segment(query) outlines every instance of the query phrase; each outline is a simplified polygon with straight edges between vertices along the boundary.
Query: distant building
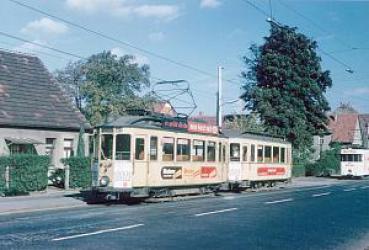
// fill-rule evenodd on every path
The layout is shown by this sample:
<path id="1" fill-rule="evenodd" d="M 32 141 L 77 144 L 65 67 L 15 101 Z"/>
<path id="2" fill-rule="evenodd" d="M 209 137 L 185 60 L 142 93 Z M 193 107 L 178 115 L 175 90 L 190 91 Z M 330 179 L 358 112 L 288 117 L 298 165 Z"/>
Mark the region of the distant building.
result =
<path id="1" fill-rule="evenodd" d="M 77 110 L 52 78 L 40 59 L 34 56 L 0 50 L 0 155 L 8 155 L 26 153 L 32 153 L 42 155 L 47 154 L 51 156 L 52 162 L 52 167 L 62 168 L 63 166 L 59 159 L 73 155 L 76 150 L 80 127 L 82 126 L 87 130 L 91 128 L 89 124 L 81 113 Z M 88 145 L 86 136 L 86 141 L 85 145 Z"/>

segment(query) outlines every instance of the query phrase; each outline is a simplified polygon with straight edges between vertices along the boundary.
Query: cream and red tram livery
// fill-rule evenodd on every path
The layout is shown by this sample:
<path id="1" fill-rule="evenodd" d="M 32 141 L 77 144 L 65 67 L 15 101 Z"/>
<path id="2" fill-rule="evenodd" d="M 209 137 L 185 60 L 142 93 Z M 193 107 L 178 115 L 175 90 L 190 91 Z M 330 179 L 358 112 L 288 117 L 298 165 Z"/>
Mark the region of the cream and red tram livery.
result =
<path id="1" fill-rule="evenodd" d="M 226 150 L 228 146 L 227 138 L 218 135 L 217 127 L 196 123 L 187 122 L 187 119 L 149 116 L 125 116 L 97 127 L 97 152 L 93 166 L 93 190 L 95 195 L 102 194 L 113 199 L 123 196 L 138 197 L 156 197 L 210 191 L 219 187 L 227 178 Z"/>
<path id="2" fill-rule="evenodd" d="M 274 186 L 277 182 L 290 180 L 291 176 L 291 144 L 283 139 L 260 134 L 248 133 L 242 133 L 236 130 L 230 130 L 224 129 L 223 132 L 226 137 L 228 137 L 229 151 L 228 181 L 230 186 L 236 188 L 256 187 L 267 186 Z"/>

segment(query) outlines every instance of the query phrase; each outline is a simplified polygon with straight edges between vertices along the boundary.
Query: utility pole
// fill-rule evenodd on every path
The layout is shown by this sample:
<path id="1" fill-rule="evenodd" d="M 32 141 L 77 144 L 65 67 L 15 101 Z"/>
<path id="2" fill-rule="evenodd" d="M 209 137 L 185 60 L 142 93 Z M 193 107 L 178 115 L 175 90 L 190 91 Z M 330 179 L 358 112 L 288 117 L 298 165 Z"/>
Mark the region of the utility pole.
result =
<path id="1" fill-rule="evenodd" d="M 218 68 L 218 84 L 217 101 L 217 124 L 220 132 L 222 128 L 222 124 L 223 120 L 222 116 L 223 110 L 222 112 L 223 107 L 222 89 L 222 69 L 223 69 L 220 65 Z"/>

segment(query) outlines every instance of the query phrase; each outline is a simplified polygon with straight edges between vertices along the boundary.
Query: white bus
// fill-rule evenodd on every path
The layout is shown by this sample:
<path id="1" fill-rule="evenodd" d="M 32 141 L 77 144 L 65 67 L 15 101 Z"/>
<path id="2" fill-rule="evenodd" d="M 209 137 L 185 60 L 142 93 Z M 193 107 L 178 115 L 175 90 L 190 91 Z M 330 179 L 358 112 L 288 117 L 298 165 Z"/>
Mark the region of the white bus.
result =
<path id="1" fill-rule="evenodd" d="M 340 163 L 341 176 L 356 177 L 361 177 L 368 176 L 369 174 L 369 150 L 367 149 L 354 149 L 348 148 L 350 149 L 342 149 L 341 152 L 341 165 Z"/>

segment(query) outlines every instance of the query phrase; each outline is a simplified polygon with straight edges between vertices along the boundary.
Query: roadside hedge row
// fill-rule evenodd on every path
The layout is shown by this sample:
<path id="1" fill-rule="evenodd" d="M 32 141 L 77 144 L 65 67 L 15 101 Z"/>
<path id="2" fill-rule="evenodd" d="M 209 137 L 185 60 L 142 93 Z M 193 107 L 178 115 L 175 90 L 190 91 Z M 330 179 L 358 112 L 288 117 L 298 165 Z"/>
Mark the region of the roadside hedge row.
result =
<path id="1" fill-rule="evenodd" d="M 69 182 L 69 187 L 72 188 L 86 188 L 91 186 L 92 179 L 91 178 L 91 158 L 87 157 L 81 157 L 75 156 L 77 157 L 72 157 L 64 159 L 62 159 L 62 162 L 65 166 L 69 166 L 70 171 Z"/>
<path id="2" fill-rule="evenodd" d="M 292 176 L 294 177 L 298 177 L 305 176 L 306 172 L 306 169 L 304 164 L 294 164 L 292 167 Z"/>
<path id="3" fill-rule="evenodd" d="M 32 191 L 38 191 L 45 190 L 47 186 L 48 182 L 48 170 L 50 159 L 48 156 L 31 155 L 25 154 L 19 154 L 21 155 L 1 156 L 0 159 L 0 192 L 7 194 L 13 194 L 26 193 Z M 6 170 L 8 167 L 8 188 L 6 182 Z"/>

